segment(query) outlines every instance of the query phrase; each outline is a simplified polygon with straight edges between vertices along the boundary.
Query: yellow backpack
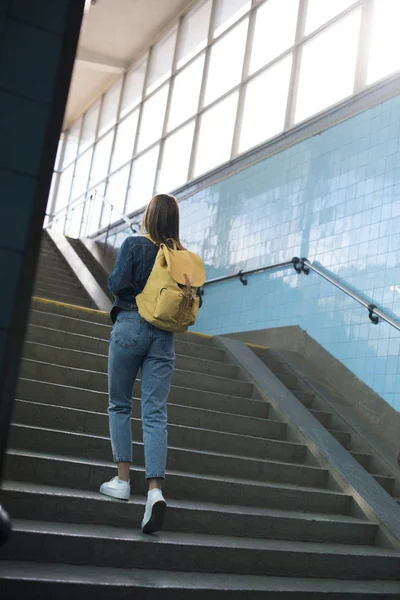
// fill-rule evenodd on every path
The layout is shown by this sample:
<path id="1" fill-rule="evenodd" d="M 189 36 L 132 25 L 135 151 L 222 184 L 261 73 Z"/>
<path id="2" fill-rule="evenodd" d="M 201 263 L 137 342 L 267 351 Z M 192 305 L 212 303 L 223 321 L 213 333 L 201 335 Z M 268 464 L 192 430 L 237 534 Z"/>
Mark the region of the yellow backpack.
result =
<path id="1" fill-rule="evenodd" d="M 139 314 L 147 321 L 162 330 L 175 333 L 187 331 L 188 327 L 194 324 L 198 313 L 200 299 L 197 293 L 197 289 L 204 284 L 206 278 L 203 262 L 199 256 L 187 250 L 178 250 L 175 243 L 173 249 L 169 248 L 166 244 L 160 244 L 154 266 L 142 293 L 138 294 L 136 298 Z M 152 241 L 150 236 L 144 236 Z"/>

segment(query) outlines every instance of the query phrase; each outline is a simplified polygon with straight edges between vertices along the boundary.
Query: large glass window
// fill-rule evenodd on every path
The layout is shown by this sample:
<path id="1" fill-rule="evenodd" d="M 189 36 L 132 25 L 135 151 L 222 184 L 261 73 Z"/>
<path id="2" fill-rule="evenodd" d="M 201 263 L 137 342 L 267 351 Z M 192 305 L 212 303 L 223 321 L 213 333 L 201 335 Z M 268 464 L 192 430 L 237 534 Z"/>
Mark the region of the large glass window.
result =
<path id="1" fill-rule="evenodd" d="M 354 85 L 360 23 L 360 9 L 352 13 L 304 45 L 301 58 L 299 85 L 295 115 L 295 123 L 301 121 L 319 112 L 352 94 Z"/>
<path id="2" fill-rule="evenodd" d="M 101 108 L 99 128 L 99 138 L 112 127 L 114 126 L 117 120 L 117 116 L 122 84 L 122 79 L 119 79 L 104 96 Z"/>
<path id="3" fill-rule="evenodd" d="M 329 2 L 318 0 L 308 0 L 307 7 L 307 11 L 305 25 L 305 34 L 307 35 L 320 27 L 325 23 L 340 13 L 345 10 L 355 2 L 355 0 L 341 0 L 327 1 Z"/>
<path id="4" fill-rule="evenodd" d="M 288 49 L 294 44 L 298 12 L 299 0 L 289 0 L 285 2 L 281 0 L 269 0 L 257 9 L 254 35 L 252 46 L 250 65 L 250 73 L 254 73 L 259 69 L 270 62 Z"/>
<path id="5" fill-rule="evenodd" d="M 205 100 L 205 104 L 209 104 L 237 85 L 240 81 L 242 72 L 247 30 L 248 26 L 248 20 L 246 19 L 224 36 L 212 46 L 206 87 Z"/>
<path id="6" fill-rule="evenodd" d="M 136 159 L 133 163 L 128 193 L 126 212 L 129 213 L 143 208 L 150 200 L 152 196 L 155 180 L 157 166 L 160 146 L 158 145 Z"/>
<path id="7" fill-rule="evenodd" d="M 52 188 L 57 195 L 48 207 L 62 207 L 101 185 L 120 205 L 125 197 L 130 212 L 142 209 L 154 191 L 171 191 L 185 184 L 189 178 L 200 176 L 236 156 L 284 132 L 295 125 L 366 89 L 367 86 L 400 72 L 400 54 L 397 52 L 400 0 L 197 0 L 174 22 L 161 40 L 143 54 L 65 133 L 65 144 L 61 140 L 55 169 L 61 173 Z M 93 234 L 108 215 L 103 208 L 90 209 L 94 222 L 89 223 Z M 62 228 L 64 222 L 69 228 L 72 214 L 59 216 L 57 226 Z M 85 231 L 89 219 L 89 202 L 83 214 Z M 368 24 L 360 41 L 360 26 L 366 16 Z"/>
<path id="8" fill-rule="evenodd" d="M 177 60 L 177 68 L 179 69 L 204 48 L 207 43 L 210 18 L 212 4 L 212 0 L 207 0 L 195 7 L 193 11 L 189 13 L 183 18 L 179 39 L 179 44 Z"/>
<path id="9" fill-rule="evenodd" d="M 165 85 L 155 93 L 144 103 L 142 111 L 142 117 L 139 134 L 138 150 L 139 152 L 149 146 L 161 137 L 163 126 L 168 95 L 168 89 L 169 85 Z"/>
<path id="10" fill-rule="evenodd" d="M 110 158 L 112 145 L 113 143 L 114 131 L 111 131 L 100 140 L 97 143 L 94 150 L 93 162 L 90 175 L 89 188 L 96 184 L 107 177 Z"/>
<path id="11" fill-rule="evenodd" d="M 122 95 L 121 104 L 120 119 L 125 116 L 134 108 L 139 104 L 142 98 L 143 88 L 147 63 L 147 59 L 145 59 L 126 74 Z"/>
<path id="12" fill-rule="evenodd" d="M 63 168 L 69 165 L 72 161 L 76 159 L 78 151 L 79 142 L 82 123 L 82 118 L 81 118 L 72 125 L 68 133 L 67 137 L 65 150 L 63 164 Z"/>
<path id="13" fill-rule="evenodd" d="M 96 135 L 99 115 L 100 107 L 100 100 L 98 100 L 87 111 L 84 116 L 81 135 L 81 140 L 79 149 L 79 153 L 81 153 L 94 143 Z"/>
<path id="14" fill-rule="evenodd" d="M 400 69 L 399 27 L 400 19 L 400 3 L 396 0 L 375 0 L 373 10 L 370 52 L 367 74 L 367 83 L 372 83 L 395 72 Z"/>
<path id="15" fill-rule="evenodd" d="M 191 117 L 197 112 L 204 64 L 204 53 L 179 73 L 174 79 L 172 96 L 168 122 L 168 131 L 170 131 Z"/>
<path id="16" fill-rule="evenodd" d="M 239 152 L 243 152 L 252 147 L 274 136 L 283 131 L 284 127 L 288 94 L 292 62 L 292 55 L 290 54 L 250 81 L 246 88 L 244 109 L 239 146 Z"/>
<path id="17" fill-rule="evenodd" d="M 127 189 L 130 172 L 130 165 L 127 165 L 115 173 L 109 178 L 106 191 L 107 198 L 115 207 L 115 208 L 121 212 L 123 212 L 125 203 Z"/>
<path id="18" fill-rule="evenodd" d="M 251 5 L 251 0 L 216 0 L 217 4 L 214 27 L 214 38 L 220 35 L 250 9 Z"/>
<path id="19" fill-rule="evenodd" d="M 199 134 L 194 173 L 195 176 L 200 175 L 224 162 L 230 160 L 234 126 L 237 108 L 238 96 L 238 92 L 235 92 L 209 109 L 201 116 Z"/>
<path id="20" fill-rule="evenodd" d="M 176 27 L 154 47 L 151 55 L 149 72 L 146 92 L 149 94 L 167 80 L 172 72 L 172 65 L 174 53 L 177 34 L 177 29 Z"/>
<path id="21" fill-rule="evenodd" d="M 55 214 L 61 209 L 68 205 L 70 197 L 71 187 L 75 165 L 73 164 L 64 170 L 60 177 L 57 197 L 55 205 Z"/>
<path id="22" fill-rule="evenodd" d="M 77 159 L 73 183 L 72 190 L 71 200 L 75 200 L 78 197 L 83 194 L 87 191 L 89 174 L 93 151 L 92 147 L 83 154 Z"/>
<path id="23" fill-rule="evenodd" d="M 130 115 L 120 122 L 117 128 L 114 149 L 111 164 L 111 171 L 114 171 L 132 158 L 136 136 L 139 110 L 135 109 Z"/>
<path id="24" fill-rule="evenodd" d="M 57 171 L 61 170 L 62 164 L 62 157 L 64 149 L 64 143 L 66 139 L 67 135 L 63 133 L 62 133 L 60 137 L 57 149 L 57 153 L 55 162 L 54 166 L 54 170 Z"/>
<path id="25" fill-rule="evenodd" d="M 158 180 L 157 187 L 157 191 L 163 193 L 169 193 L 173 190 L 187 181 L 193 138 L 195 122 L 193 120 L 168 137 L 165 141 L 161 169 Z"/>

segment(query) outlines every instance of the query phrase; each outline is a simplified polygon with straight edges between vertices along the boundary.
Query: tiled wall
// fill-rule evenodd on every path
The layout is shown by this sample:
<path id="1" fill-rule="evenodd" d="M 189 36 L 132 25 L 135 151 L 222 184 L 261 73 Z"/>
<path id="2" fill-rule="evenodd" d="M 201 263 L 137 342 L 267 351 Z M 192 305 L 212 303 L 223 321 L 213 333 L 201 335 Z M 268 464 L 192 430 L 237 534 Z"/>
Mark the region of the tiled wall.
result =
<path id="1" fill-rule="evenodd" d="M 209 277 L 283 261 L 301 255 L 319 263 L 369 300 L 384 308 L 393 316 L 400 314 L 400 98 L 396 97 L 300 143 L 185 200 L 181 205 L 183 235 L 205 258 Z M 205 303 L 196 327 L 198 331 L 215 334 L 298 324 L 392 405 L 400 411 L 400 334 L 384 323 L 375 326 L 369 322 L 367 311 L 316 275 L 298 276 L 291 268 L 252 276 L 246 288 L 237 280 L 217 284 L 206 288 Z"/>

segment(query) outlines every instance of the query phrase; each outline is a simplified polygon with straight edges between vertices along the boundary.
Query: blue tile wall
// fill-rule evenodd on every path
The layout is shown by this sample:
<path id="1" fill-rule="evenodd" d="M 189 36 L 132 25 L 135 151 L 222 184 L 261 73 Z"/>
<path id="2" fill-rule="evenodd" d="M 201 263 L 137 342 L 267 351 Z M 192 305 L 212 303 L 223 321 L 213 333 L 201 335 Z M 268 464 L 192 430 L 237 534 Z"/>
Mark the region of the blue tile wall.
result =
<path id="1" fill-rule="evenodd" d="M 301 255 L 317 262 L 367 299 L 384 308 L 396 319 L 400 317 L 400 98 L 396 97 L 269 158 L 181 202 L 182 230 L 186 239 L 204 258 L 209 278 L 282 261 Z M 390 403 L 395 409 L 400 410 L 400 333 L 384 323 L 374 326 L 369 321 L 367 311 L 317 275 L 299 276 L 289 268 L 251 276 L 247 288 L 237 280 L 216 284 L 206 289 L 205 303 L 196 326 L 198 331 L 215 334 L 293 325 L 298 325 Z"/>

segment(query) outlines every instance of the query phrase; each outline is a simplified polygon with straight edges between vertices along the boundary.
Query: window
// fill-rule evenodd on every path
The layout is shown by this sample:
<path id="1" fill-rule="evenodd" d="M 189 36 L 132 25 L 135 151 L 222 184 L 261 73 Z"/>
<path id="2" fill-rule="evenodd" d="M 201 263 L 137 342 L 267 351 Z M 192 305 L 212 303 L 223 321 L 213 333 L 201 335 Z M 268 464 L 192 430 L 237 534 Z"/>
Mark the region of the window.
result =
<path id="1" fill-rule="evenodd" d="M 56 213 L 67 205 L 69 201 L 72 181 L 74 169 L 74 163 L 65 169 L 65 171 L 60 175 L 60 180 L 56 202 L 54 212 Z"/>
<path id="2" fill-rule="evenodd" d="M 89 182 L 89 188 L 96 184 L 107 176 L 112 145 L 114 135 L 114 131 L 111 131 L 99 141 L 97 143 L 94 150 L 93 162 Z"/>
<path id="3" fill-rule="evenodd" d="M 96 194 L 93 194 L 88 197 L 85 204 L 84 221 L 85 219 L 85 228 L 81 230 L 83 231 L 83 236 L 86 237 L 98 231 L 100 226 L 100 218 L 103 208 L 103 198 L 105 191 L 105 184 L 103 183 L 96 187 Z"/>
<path id="4" fill-rule="evenodd" d="M 62 164 L 62 159 L 63 147 L 65 140 L 66 142 L 67 135 L 63 133 L 61 133 L 57 149 L 56 161 L 55 159 L 54 170 L 58 172 L 61 168 Z"/>
<path id="5" fill-rule="evenodd" d="M 139 136 L 138 150 L 139 152 L 149 146 L 161 137 L 162 133 L 168 94 L 168 89 L 169 85 L 165 85 L 145 102 L 142 111 L 142 117 Z"/>
<path id="6" fill-rule="evenodd" d="M 262 67 L 267 64 L 287 50 L 294 44 L 295 40 L 299 0 L 287 0 L 285 3 L 280 0 L 269 0 L 259 8 L 256 13 L 256 19 L 250 64 L 250 73 L 253 73 Z"/>
<path id="7" fill-rule="evenodd" d="M 304 45 L 302 51 L 298 93 L 295 114 L 295 123 L 299 122 L 349 96 L 353 93 L 360 22 L 360 9 L 352 13 Z"/>
<path id="8" fill-rule="evenodd" d="M 370 51 L 367 75 L 367 83 L 369 84 L 391 74 L 400 69 L 399 34 L 400 10 L 400 3 L 395 0 L 375 0 L 374 4 L 373 13 Z"/>
<path id="9" fill-rule="evenodd" d="M 64 157 L 63 164 L 63 168 L 69 165 L 76 158 L 78 150 L 80 135 L 81 128 L 82 124 L 82 117 L 78 121 L 73 124 L 68 133 L 66 144 Z"/>
<path id="10" fill-rule="evenodd" d="M 116 130 L 116 137 L 112 159 L 111 166 L 111 172 L 117 169 L 132 158 L 136 135 L 139 110 L 137 109 L 123 120 L 119 124 Z"/>
<path id="11" fill-rule="evenodd" d="M 96 135 L 97 129 L 98 120 L 100 108 L 100 100 L 97 100 L 88 110 L 84 116 L 81 135 L 81 140 L 79 150 L 80 154 L 81 153 L 94 143 Z"/>
<path id="12" fill-rule="evenodd" d="M 174 133 L 165 140 L 161 170 L 158 180 L 157 191 L 163 193 L 169 193 L 173 190 L 187 181 L 190 158 L 194 131 L 195 121 L 193 120 Z"/>
<path id="13" fill-rule="evenodd" d="M 120 79 L 104 94 L 101 110 L 99 128 L 99 138 L 112 127 L 114 126 L 117 120 L 117 116 L 120 97 L 122 84 L 122 79 Z"/>
<path id="14" fill-rule="evenodd" d="M 83 213 L 84 205 L 83 203 L 74 206 L 68 209 L 68 211 L 65 229 L 65 235 L 74 238 L 78 238 L 80 234 L 80 231 Z"/>
<path id="15" fill-rule="evenodd" d="M 71 201 L 75 199 L 87 191 L 89 174 L 92 159 L 93 149 L 91 148 L 83 154 L 77 159 L 72 189 Z"/>
<path id="16" fill-rule="evenodd" d="M 147 58 L 126 74 L 122 96 L 120 118 L 125 116 L 141 102 L 147 62 Z"/>
<path id="17" fill-rule="evenodd" d="M 222 163 L 230 159 L 234 126 L 237 108 L 238 96 L 238 92 L 235 92 L 205 112 L 201 117 L 198 144 L 195 163 L 194 176 L 200 175 Z"/>
<path id="18" fill-rule="evenodd" d="M 178 70 L 203 49 L 205 48 L 208 38 L 208 34 L 212 2 L 208 0 L 195 8 L 194 10 L 183 18 L 180 35 L 177 63 Z"/>
<path id="19" fill-rule="evenodd" d="M 327 2 L 319 0 L 308 0 L 308 4 L 305 25 L 305 34 L 307 35 L 319 28 L 325 23 L 337 15 L 345 10 L 355 2 L 355 0 L 336 0 Z"/>
<path id="20" fill-rule="evenodd" d="M 146 93 L 149 94 L 166 81 L 172 72 L 172 65 L 175 47 L 177 32 L 176 26 L 166 37 L 155 46 L 154 46 L 151 54 L 149 75 L 148 78 Z"/>
<path id="21" fill-rule="evenodd" d="M 244 110 L 239 145 L 239 152 L 243 152 L 254 146 L 263 142 L 283 131 L 284 127 L 292 61 L 292 54 L 273 65 L 248 83 L 246 89 Z"/>
<path id="22" fill-rule="evenodd" d="M 172 97 L 168 122 L 168 131 L 172 130 L 191 117 L 197 112 L 204 64 L 205 57 L 203 53 L 201 56 L 194 61 L 187 67 L 180 72 L 174 79 Z"/>
<path id="23" fill-rule="evenodd" d="M 128 182 L 130 170 L 130 165 L 127 165 L 109 177 L 106 194 L 107 199 L 119 212 L 123 213 L 125 207 L 126 189 L 128 186 Z M 116 212 L 113 216 L 111 211 L 112 222 L 118 221 L 120 217 Z"/>
<path id="24" fill-rule="evenodd" d="M 205 96 L 205 103 L 206 105 L 214 101 L 239 83 L 241 79 L 248 23 L 247 18 L 223 37 L 211 47 L 211 54 Z"/>
<path id="25" fill-rule="evenodd" d="M 129 213 L 143 208 L 150 200 L 153 194 L 160 145 L 153 148 L 135 160 L 133 163 L 129 187 L 126 212 Z"/>
<path id="26" fill-rule="evenodd" d="M 219 36 L 251 8 L 251 0 L 217 0 L 216 14 L 215 18 L 214 31 L 213 33 L 215 38 Z"/>

